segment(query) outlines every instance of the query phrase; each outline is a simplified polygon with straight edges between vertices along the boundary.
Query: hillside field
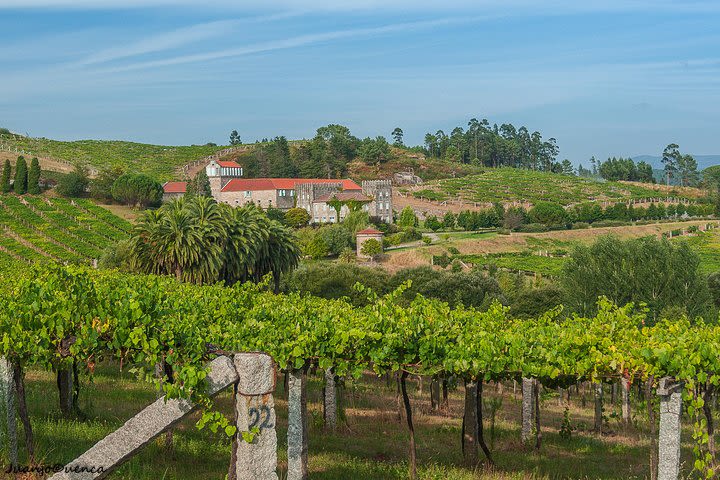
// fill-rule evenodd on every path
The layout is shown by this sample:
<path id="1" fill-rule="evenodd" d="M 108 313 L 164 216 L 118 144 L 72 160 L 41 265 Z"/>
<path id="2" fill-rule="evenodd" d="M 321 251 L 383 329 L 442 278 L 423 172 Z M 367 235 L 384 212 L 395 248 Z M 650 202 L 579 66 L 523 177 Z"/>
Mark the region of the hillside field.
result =
<path id="1" fill-rule="evenodd" d="M 625 182 L 603 182 L 580 177 L 520 169 L 508 168 L 486 169 L 480 174 L 456 178 L 448 178 L 430 182 L 420 186 L 400 188 L 399 192 L 417 199 L 438 202 L 453 200 L 471 204 L 490 204 L 494 203 L 531 205 L 541 201 L 555 202 L 565 206 L 588 201 L 597 201 L 612 202 L 634 200 L 639 201 L 666 196 L 690 200 L 696 200 L 704 196 L 704 192 L 699 189 L 679 187 L 664 191 L 655 185 Z"/>
<path id="2" fill-rule="evenodd" d="M 492 264 L 505 269 L 539 274 L 545 276 L 556 276 L 560 274 L 566 257 L 575 245 L 593 243 L 600 235 L 614 235 L 621 238 L 634 238 L 651 235 L 658 236 L 665 233 L 703 224 L 711 223 L 717 225 L 717 221 L 695 220 L 695 221 L 594 228 L 577 230 L 563 230 L 532 234 L 528 233 L 514 233 L 510 235 L 500 235 L 496 233 L 485 233 L 478 235 L 463 233 L 452 233 L 445 241 L 444 234 L 439 234 L 441 239 L 432 245 L 400 249 L 388 252 L 388 260 L 380 265 L 392 272 L 404 268 L 430 264 L 431 257 L 445 254 L 452 258 L 458 258 L 468 265 L 486 266 Z M 699 254 L 701 260 L 700 269 L 702 273 L 707 274 L 720 270 L 720 228 L 706 232 L 673 238 L 673 242 L 688 242 L 691 248 Z M 451 254 L 455 248 L 460 254 Z"/>
<path id="3" fill-rule="evenodd" d="M 80 162 L 98 170 L 103 168 L 120 167 L 127 171 L 147 174 L 161 181 L 167 181 L 177 177 L 177 171 L 180 167 L 221 150 L 226 147 L 212 145 L 168 146 L 147 144 L 124 141 L 100 140 L 61 141 L 42 138 L 35 138 L 11 134 L 1 134 L 0 139 L 1 150 L 16 149 L 28 152 L 24 155 L 28 158 L 34 156 L 41 157 L 52 163 L 58 164 L 58 160 L 72 163 Z M 59 164 L 59 166 L 51 165 L 45 168 L 57 171 L 68 171 L 72 166 Z"/>
<path id="4" fill-rule="evenodd" d="M 40 196 L 27 196 L 0 195 L 0 258 L 7 260 L 11 258 L 28 262 L 51 259 L 63 262 L 81 264 L 91 264 L 93 259 L 99 259 L 104 249 L 127 237 L 131 226 L 127 221 L 85 199 L 70 200 L 59 198 L 48 198 Z"/>

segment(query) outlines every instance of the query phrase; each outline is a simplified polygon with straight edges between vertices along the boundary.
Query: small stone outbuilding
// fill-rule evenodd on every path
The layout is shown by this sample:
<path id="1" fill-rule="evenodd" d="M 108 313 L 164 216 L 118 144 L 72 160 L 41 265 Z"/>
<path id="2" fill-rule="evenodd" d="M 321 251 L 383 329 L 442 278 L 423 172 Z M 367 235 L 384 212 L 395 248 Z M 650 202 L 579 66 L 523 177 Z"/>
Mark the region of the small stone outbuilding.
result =
<path id="1" fill-rule="evenodd" d="M 382 247 L 383 239 L 383 233 L 380 231 L 373 228 L 367 228 L 356 233 L 356 242 L 357 246 L 356 251 L 358 258 L 368 258 L 361 253 L 362 246 L 367 240 L 372 239 L 377 240 Z"/>

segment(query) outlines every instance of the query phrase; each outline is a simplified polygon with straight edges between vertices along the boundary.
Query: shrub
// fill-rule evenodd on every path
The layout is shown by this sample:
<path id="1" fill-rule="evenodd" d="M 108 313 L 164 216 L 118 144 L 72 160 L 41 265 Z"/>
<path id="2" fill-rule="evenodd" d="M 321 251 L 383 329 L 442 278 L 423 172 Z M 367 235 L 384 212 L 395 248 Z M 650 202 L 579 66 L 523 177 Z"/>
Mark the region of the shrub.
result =
<path id="1" fill-rule="evenodd" d="M 447 248 L 448 252 L 453 255 L 459 255 L 460 253 L 460 252 L 456 247 L 452 246 L 451 246 Z"/>
<path id="2" fill-rule="evenodd" d="M 342 225 L 338 224 L 325 226 L 318 229 L 317 234 L 321 236 L 327 246 L 329 256 L 330 255 L 338 255 L 345 249 L 352 245 L 353 238 L 349 231 Z"/>
<path id="3" fill-rule="evenodd" d="M 289 226 L 293 228 L 300 228 L 306 226 L 309 222 L 311 218 L 310 214 L 306 210 L 302 208 L 290 208 L 285 214 L 285 223 Z"/>
<path id="4" fill-rule="evenodd" d="M 309 264 L 303 264 L 291 274 L 285 277 L 283 281 L 283 290 L 303 292 L 316 296 L 329 299 L 337 299 L 347 297 L 355 306 L 362 306 L 368 304 L 368 299 L 365 293 L 359 292 L 353 288 L 355 284 L 359 283 L 369 288 L 377 294 L 384 294 L 388 291 L 389 276 L 384 270 L 351 264 L 343 263 L 318 262 Z"/>
<path id="5" fill-rule="evenodd" d="M 573 223 L 571 228 L 574 230 L 582 229 L 586 229 L 590 228 L 590 224 L 586 222 L 576 222 L 574 223 Z"/>
<path id="6" fill-rule="evenodd" d="M 422 240 L 425 245 L 429 245 L 432 243 L 432 239 L 428 236 L 422 236 Z"/>
<path id="7" fill-rule="evenodd" d="M 375 258 L 383 253 L 382 245 L 377 239 L 371 238 L 363 242 L 360 250 L 362 254 L 374 260 Z"/>
<path id="8" fill-rule="evenodd" d="M 426 219 L 424 223 L 426 228 L 428 228 L 433 231 L 436 231 L 442 228 L 443 228 L 443 223 L 442 223 L 438 220 L 436 216 L 432 215 L 431 215 L 426 218 Z"/>
<path id="9" fill-rule="evenodd" d="M 602 220 L 593 223 L 594 228 L 595 227 L 612 227 L 623 226 L 628 224 L 628 222 L 620 220 Z"/>
<path id="10" fill-rule="evenodd" d="M 56 189 L 59 194 L 66 197 L 79 197 L 85 194 L 88 187 L 89 181 L 88 173 L 86 168 L 80 164 L 76 164 L 74 170 L 68 174 L 60 178 Z"/>
<path id="11" fill-rule="evenodd" d="M 542 224 L 536 223 L 532 223 L 521 226 L 518 230 L 521 232 L 530 233 L 538 233 L 545 232 L 549 230 L 547 226 Z"/>
<path id="12" fill-rule="evenodd" d="M 111 190 L 113 198 L 117 201 L 127 205 L 145 207 L 158 205 L 162 202 L 163 189 L 161 184 L 149 176 L 142 174 L 136 174 L 128 173 L 117 178 L 113 185 Z"/>
<path id="13" fill-rule="evenodd" d="M 564 208 L 559 204 L 551 202 L 546 202 L 542 201 L 537 203 L 528 211 L 528 217 L 531 222 L 535 223 L 539 223 L 547 225 L 557 225 L 566 223 L 568 219 L 568 215 Z"/>
<path id="14" fill-rule="evenodd" d="M 436 265 L 445 268 L 451 263 L 451 260 L 449 256 L 445 253 L 441 254 L 443 255 L 434 255 L 433 258 L 433 265 Z"/>
<path id="15" fill-rule="evenodd" d="M 402 210 L 397 221 L 398 227 L 416 227 L 418 224 L 418 219 L 412 207 L 408 206 Z"/>
<path id="16" fill-rule="evenodd" d="M 113 200 L 112 189 L 114 183 L 124 172 L 123 168 L 116 167 L 114 168 L 105 168 L 100 171 L 97 177 L 91 180 L 89 186 L 89 192 L 91 197 L 101 201 L 109 202 Z"/>

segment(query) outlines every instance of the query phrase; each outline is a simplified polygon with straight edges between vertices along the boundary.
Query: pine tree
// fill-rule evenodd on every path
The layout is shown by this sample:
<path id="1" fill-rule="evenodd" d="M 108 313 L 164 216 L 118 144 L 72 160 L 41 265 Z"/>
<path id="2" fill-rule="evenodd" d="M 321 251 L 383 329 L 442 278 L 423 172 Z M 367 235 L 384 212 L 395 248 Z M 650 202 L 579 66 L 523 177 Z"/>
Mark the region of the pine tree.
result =
<path id="1" fill-rule="evenodd" d="M 27 188 L 28 193 L 33 194 L 37 194 L 41 193 L 39 183 L 40 179 L 41 171 L 37 157 L 32 157 L 31 163 L 27 178 L 28 183 Z"/>
<path id="2" fill-rule="evenodd" d="M 23 156 L 19 156 L 16 165 L 14 181 L 14 192 L 19 195 L 27 193 L 27 189 L 28 173 L 27 164 Z"/>
<path id="3" fill-rule="evenodd" d="M 4 165 L 2 172 L 2 176 L 0 178 L 0 190 L 2 193 L 6 193 L 10 192 L 11 188 L 10 182 L 11 172 L 11 168 L 9 160 L 6 159 Z"/>

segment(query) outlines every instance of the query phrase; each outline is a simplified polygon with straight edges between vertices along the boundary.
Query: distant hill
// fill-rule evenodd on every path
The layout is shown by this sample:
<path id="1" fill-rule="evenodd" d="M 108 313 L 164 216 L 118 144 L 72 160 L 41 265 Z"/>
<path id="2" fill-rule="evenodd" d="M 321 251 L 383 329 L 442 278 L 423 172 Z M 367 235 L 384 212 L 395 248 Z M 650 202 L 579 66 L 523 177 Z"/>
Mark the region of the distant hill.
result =
<path id="1" fill-rule="evenodd" d="M 174 146 L 154 145 L 123 141 L 95 140 L 61 141 L 44 138 L 36 138 L 10 133 L 0 129 L 0 160 L 12 157 L 13 161 L 16 156 L 23 153 L 26 158 L 39 157 L 43 169 L 66 173 L 72 169 L 74 162 L 81 162 L 92 169 L 99 170 L 105 168 L 120 167 L 128 171 L 148 174 L 160 181 L 165 181 L 180 177 L 180 168 L 187 164 L 227 148 L 213 144 L 184 146 Z"/>
<path id="2" fill-rule="evenodd" d="M 704 195 L 703 190 L 692 188 L 672 187 L 668 189 L 661 185 L 627 182 L 614 182 L 598 181 L 586 178 L 513 168 L 487 168 L 480 174 L 431 181 L 415 187 L 401 187 L 397 190 L 402 197 L 438 204 L 457 204 L 463 208 L 488 206 L 495 202 L 511 205 L 516 204 L 528 206 L 541 201 L 549 201 L 567 205 L 589 201 L 612 202 L 632 200 L 641 201 L 667 195 L 694 200 Z"/>
<path id="3" fill-rule="evenodd" d="M 711 166 L 720 164 L 720 155 L 693 155 L 698 164 L 698 169 L 699 171 Z M 636 162 L 643 161 L 650 164 L 655 169 L 663 170 L 662 158 L 661 156 L 645 155 L 640 155 L 631 158 Z"/>

